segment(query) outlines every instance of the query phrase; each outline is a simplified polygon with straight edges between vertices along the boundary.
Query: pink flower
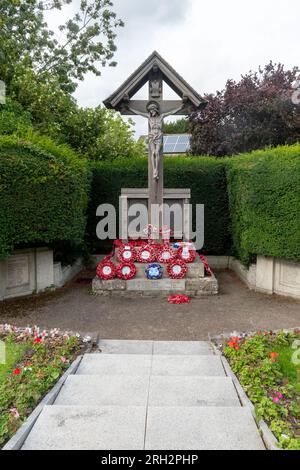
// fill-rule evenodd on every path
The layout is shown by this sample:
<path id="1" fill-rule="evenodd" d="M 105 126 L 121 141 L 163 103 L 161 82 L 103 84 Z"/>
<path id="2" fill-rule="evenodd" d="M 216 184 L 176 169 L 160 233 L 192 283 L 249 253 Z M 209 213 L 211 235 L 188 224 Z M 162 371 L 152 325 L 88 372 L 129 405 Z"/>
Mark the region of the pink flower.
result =
<path id="1" fill-rule="evenodd" d="M 67 361 L 65 357 L 63 356 L 61 356 L 60 360 L 61 358 L 61 362 L 65 363 Z"/>
<path id="2" fill-rule="evenodd" d="M 277 397 L 273 397 L 273 399 L 274 403 L 278 404 L 279 402 L 279 398 Z"/>
<path id="3" fill-rule="evenodd" d="M 10 408 L 10 411 L 17 420 L 20 416 L 18 410 L 16 408 L 12 408 L 11 410 Z"/>

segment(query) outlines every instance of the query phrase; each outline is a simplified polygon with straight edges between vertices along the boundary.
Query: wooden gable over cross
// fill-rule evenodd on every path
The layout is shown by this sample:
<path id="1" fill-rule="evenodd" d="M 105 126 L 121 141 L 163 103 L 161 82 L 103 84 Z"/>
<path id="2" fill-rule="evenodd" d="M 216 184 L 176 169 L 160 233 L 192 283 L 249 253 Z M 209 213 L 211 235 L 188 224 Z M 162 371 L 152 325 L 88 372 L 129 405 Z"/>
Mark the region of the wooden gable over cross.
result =
<path id="1" fill-rule="evenodd" d="M 187 115 L 206 106 L 207 102 L 160 56 L 155 50 L 128 79 L 110 96 L 104 101 L 104 105 L 108 108 L 117 110 L 122 114 L 129 115 L 136 114 L 127 109 L 127 102 L 149 81 L 149 100 L 153 99 L 159 101 L 163 100 L 162 82 L 165 81 L 170 88 L 184 101 L 184 107 L 175 113 L 178 115 Z M 164 100 L 161 104 L 161 113 L 168 113 L 173 109 L 180 107 L 181 101 L 171 100 Z M 141 113 L 146 113 L 148 101 L 138 100 L 132 100 L 131 105 L 136 109 L 140 109 Z"/>

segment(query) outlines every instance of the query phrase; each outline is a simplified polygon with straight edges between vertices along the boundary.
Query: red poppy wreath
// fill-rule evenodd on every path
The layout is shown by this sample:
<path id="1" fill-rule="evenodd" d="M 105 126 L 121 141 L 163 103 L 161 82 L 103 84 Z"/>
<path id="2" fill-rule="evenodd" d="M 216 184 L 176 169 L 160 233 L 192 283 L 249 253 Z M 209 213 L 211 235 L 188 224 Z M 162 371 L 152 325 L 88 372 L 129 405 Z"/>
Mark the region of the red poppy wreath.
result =
<path id="1" fill-rule="evenodd" d="M 119 249 L 117 255 L 118 260 L 121 262 L 134 262 L 136 259 L 136 252 L 134 248 L 132 246 L 128 245 L 122 245 Z"/>
<path id="2" fill-rule="evenodd" d="M 187 245 L 183 246 L 182 246 L 178 249 L 177 254 L 180 259 L 186 263 L 192 263 L 195 261 L 197 254 L 194 248 L 191 247 Z"/>
<path id="3" fill-rule="evenodd" d="M 97 268 L 96 273 L 99 278 L 103 280 L 109 280 L 113 279 L 116 275 L 116 269 L 115 264 L 111 261 L 102 261 L 102 262 L 98 264 Z"/>
<path id="4" fill-rule="evenodd" d="M 176 254 L 175 250 L 167 246 L 162 246 L 159 250 L 158 256 L 157 258 L 158 262 L 163 263 L 169 263 L 175 260 Z"/>
<path id="5" fill-rule="evenodd" d="M 167 270 L 168 274 L 171 279 L 183 279 L 186 275 L 188 268 L 186 264 L 185 264 L 182 260 L 178 259 L 167 265 Z"/>
<path id="6" fill-rule="evenodd" d="M 137 251 L 136 260 L 137 262 L 142 263 L 151 263 L 155 261 L 156 261 L 156 250 L 150 245 L 146 245 L 142 247 Z"/>
<path id="7" fill-rule="evenodd" d="M 133 263 L 127 262 L 122 262 L 117 266 L 116 271 L 116 273 L 118 278 L 124 280 L 128 280 L 133 279 L 136 275 L 136 271 L 137 273 L 136 267 Z"/>

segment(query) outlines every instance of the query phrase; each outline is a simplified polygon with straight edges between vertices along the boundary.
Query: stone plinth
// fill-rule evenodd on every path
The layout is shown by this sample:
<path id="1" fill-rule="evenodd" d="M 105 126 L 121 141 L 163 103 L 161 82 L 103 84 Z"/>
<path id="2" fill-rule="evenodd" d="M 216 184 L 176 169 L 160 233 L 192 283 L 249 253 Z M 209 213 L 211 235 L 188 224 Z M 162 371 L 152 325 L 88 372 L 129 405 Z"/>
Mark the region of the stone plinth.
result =
<path id="1" fill-rule="evenodd" d="M 128 281 L 117 279 L 105 281 L 95 277 L 92 284 L 92 293 L 107 296 L 117 296 L 134 297 L 136 296 L 155 297 L 159 296 L 166 297 L 173 294 L 184 294 L 193 297 L 200 297 L 204 295 L 213 295 L 218 294 L 218 282 L 215 276 L 209 277 L 205 275 L 204 265 L 198 256 L 194 263 L 187 264 L 188 268 L 187 274 L 184 279 L 175 280 L 169 278 L 166 264 L 161 264 L 163 268 L 163 275 L 161 280 L 147 280 L 145 271 L 148 266 L 148 263 L 135 263 L 137 271 L 135 278 Z M 116 256 L 112 259 L 116 265 L 119 263 Z"/>
<path id="2" fill-rule="evenodd" d="M 133 297 L 137 296 L 164 297 L 174 294 L 184 294 L 193 297 L 200 297 L 204 295 L 214 295 L 218 294 L 218 280 L 213 276 L 211 277 L 198 277 L 175 280 L 168 278 L 164 278 L 160 280 L 156 280 L 152 281 L 145 278 L 137 277 L 135 279 L 127 281 L 116 279 L 108 281 L 104 281 L 95 276 L 92 285 L 92 290 L 94 294 L 100 295 L 111 296 L 111 295 Z"/>

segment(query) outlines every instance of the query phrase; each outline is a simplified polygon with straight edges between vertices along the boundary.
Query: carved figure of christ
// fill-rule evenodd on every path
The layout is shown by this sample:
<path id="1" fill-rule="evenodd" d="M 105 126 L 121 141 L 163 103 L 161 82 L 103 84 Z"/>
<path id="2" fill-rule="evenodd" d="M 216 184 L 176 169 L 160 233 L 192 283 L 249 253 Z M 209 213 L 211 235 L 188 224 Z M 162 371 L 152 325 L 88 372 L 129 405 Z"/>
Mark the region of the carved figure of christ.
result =
<path id="1" fill-rule="evenodd" d="M 130 106 L 130 101 L 128 104 L 128 109 L 136 115 L 140 115 L 148 119 L 149 125 L 149 132 L 148 136 L 149 150 L 153 171 L 153 177 L 155 180 L 159 180 L 159 167 L 160 159 L 162 155 L 163 137 L 163 121 L 165 117 L 170 115 L 175 114 L 183 108 L 184 104 L 183 102 L 179 107 L 175 108 L 170 111 L 166 113 L 161 113 L 159 103 L 155 101 L 149 101 L 147 107 L 148 114 L 135 109 Z"/>

